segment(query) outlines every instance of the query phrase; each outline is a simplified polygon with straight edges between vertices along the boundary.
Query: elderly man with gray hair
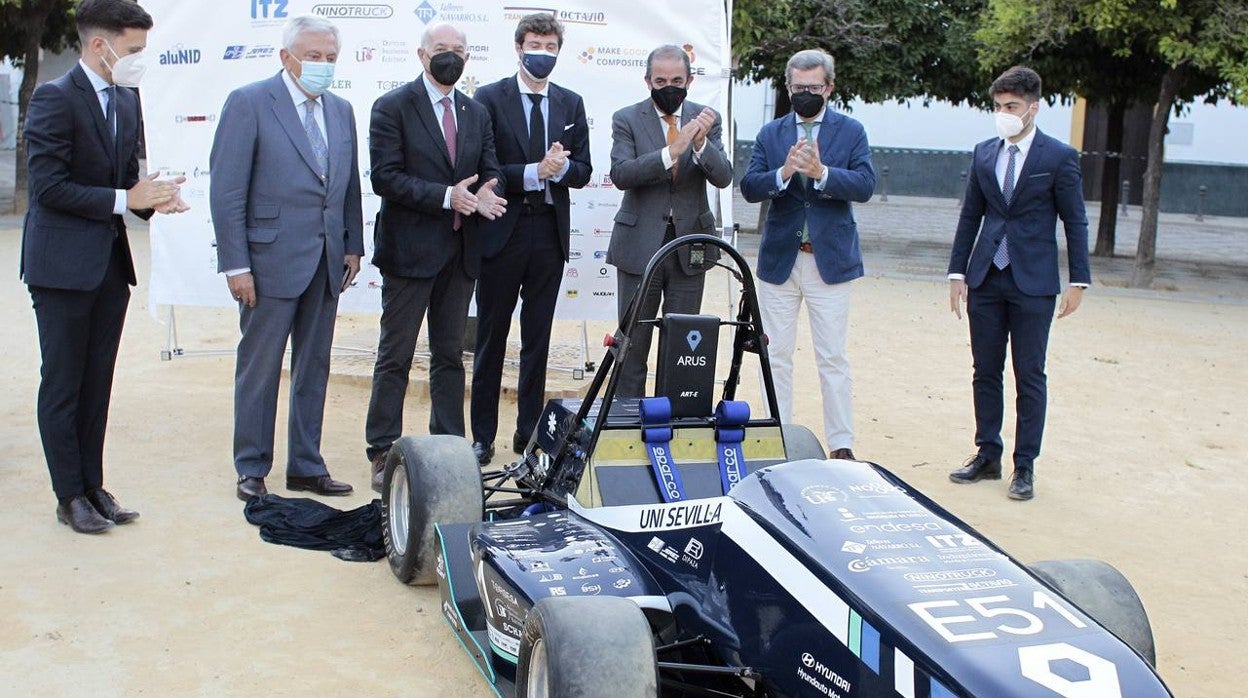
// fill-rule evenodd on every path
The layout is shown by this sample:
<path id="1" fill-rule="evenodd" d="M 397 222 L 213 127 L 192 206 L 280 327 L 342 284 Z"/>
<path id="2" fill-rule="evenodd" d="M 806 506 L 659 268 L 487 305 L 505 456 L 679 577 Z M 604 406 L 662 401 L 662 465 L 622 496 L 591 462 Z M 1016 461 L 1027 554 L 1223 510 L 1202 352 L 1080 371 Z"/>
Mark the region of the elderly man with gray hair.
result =
<path id="1" fill-rule="evenodd" d="M 802 50 L 791 57 L 786 66 L 786 80 L 793 112 L 762 126 L 740 189 L 748 202 L 771 200 L 758 255 L 759 298 L 764 328 L 767 333 L 781 421 L 792 421 L 793 361 L 799 307 L 806 302 L 822 394 L 824 437 L 832 458 L 854 459 L 850 370 L 846 350 L 851 281 L 865 274 L 851 202 L 865 202 L 871 197 L 876 181 L 866 135 L 861 123 L 834 111 L 827 105 L 834 88 L 835 71 L 832 56 L 820 50 Z"/>
<path id="2" fill-rule="evenodd" d="M 330 478 L 320 447 L 331 346 L 339 295 L 353 283 L 363 252 L 361 198 L 355 121 L 350 104 L 329 92 L 341 44 L 337 27 L 323 18 L 303 14 L 287 21 L 281 53 L 282 70 L 273 77 L 233 90 L 222 109 L 210 156 L 210 202 L 217 243 L 218 265 L 239 308 L 242 335 L 238 345 L 235 382 L 234 464 L 238 475 L 237 496 L 245 501 L 267 492 L 264 480 L 273 465 L 278 388 L 288 339 L 291 347 L 291 380 L 285 487 L 325 495 L 348 495 L 353 487 Z"/>
<path id="3" fill-rule="evenodd" d="M 417 339 L 427 314 L 429 326 L 430 433 L 464 436 L 465 373 L 462 352 L 470 298 L 481 264 L 478 227 L 482 219 L 493 220 L 506 212 L 505 183 L 495 152 L 492 122 L 487 108 L 456 89 L 469 58 L 465 33 L 451 24 L 437 23 L 426 28 L 417 53 L 425 71 L 414 80 L 379 97 L 373 105 L 370 126 L 371 184 L 382 200 L 376 225 L 373 263 L 383 275 L 379 344 L 365 429 L 366 454 L 371 464 L 373 489 L 381 492 L 385 461 L 391 445 L 401 436 L 404 400 Z"/>

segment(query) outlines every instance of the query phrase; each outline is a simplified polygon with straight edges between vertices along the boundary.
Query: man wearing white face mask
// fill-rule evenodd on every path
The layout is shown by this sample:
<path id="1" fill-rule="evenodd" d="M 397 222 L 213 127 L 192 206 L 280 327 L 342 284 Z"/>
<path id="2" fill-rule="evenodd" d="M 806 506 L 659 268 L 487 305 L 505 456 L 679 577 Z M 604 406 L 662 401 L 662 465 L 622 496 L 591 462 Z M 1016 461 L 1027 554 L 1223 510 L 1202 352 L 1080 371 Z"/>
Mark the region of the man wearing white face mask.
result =
<path id="1" fill-rule="evenodd" d="M 473 98 L 488 109 L 493 122 L 495 149 L 506 180 L 507 212 L 493 220 L 483 220 L 480 227 L 482 267 L 475 292 L 479 319 L 474 358 L 470 411 L 474 453 L 483 466 L 493 457 L 502 373 L 511 321 L 518 299 L 521 303 L 520 319 L 521 345 L 516 427 L 509 444 L 516 453 L 523 451 L 542 411 L 551 330 L 565 261 L 569 260 L 570 189 L 584 187 L 592 173 L 585 107 L 580 95 L 548 81 L 563 43 L 563 26 L 547 12 L 523 16 L 515 29 L 515 47 L 520 66 L 517 74 L 478 89 Z"/>
<path id="2" fill-rule="evenodd" d="M 1003 373 L 1007 344 L 1011 352 L 1017 392 L 1013 472 L 1007 496 L 1026 501 L 1034 496 L 1034 461 L 1039 454 L 1047 404 L 1046 350 L 1056 299 L 1061 289 L 1055 228 L 1059 217 L 1064 225 L 1069 267 L 1069 286 L 1056 316 L 1062 318 L 1078 309 L 1084 288 L 1090 284 L 1087 230 L 1078 151 L 1040 132 L 1035 125 L 1041 93 L 1041 77 L 1031 69 L 1016 65 L 997 78 L 991 87 L 998 137 L 979 143 L 974 150 L 972 170 L 955 236 L 949 268 L 951 310 L 960 318 L 963 303 L 968 315 L 973 363 L 973 389 L 977 452 L 949 476 L 956 484 L 1002 478 Z"/>
<path id="3" fill-rule="evenodd" d="M 166 181 L 139 177 L 138 144 L 140 136 L 138 98 L 132 89 L 142 75 L 140 60 L 153 19 L 135 3 L 122 0 L 85 0 L 77 7 L 76 22 L 82 48 L 80 61 L 70 72 L 35 89 L 25 122 L 29 175 L 29 206 L 22 237 L 21 274 L 29 288 L 37 320 L 42 361 L 36 416 L 57 501 L 56 518 L 79 533 L 97 533 L 138 518 L 138 512 L 123 509 L 103 486 L 103 448 L 115 362 L 135 272 L 122 213 L 128 208 L 146 219 L 155 212 L 172 213 L 186 210 L 177 190 L 184 178 Z"/>
<path id="4" fill-rule="evenodd" d="M 350 494 L 352 486 L 332 479 L 319 449 L 337 301 L 358 273 L 363 252 L 361 199 L 355 119 L 349 103 L 329 92 L 341 43 L 337 29 L 330 21 L 311 15 L 291 17 L 284 30 L 280 73 L 232 92 L 223 106 L 210 157 L 211 182 L 210 197 L 220 270 L 226 275 L 228 289 L 239 305 L 242 335 L 238 346 L 235 385 L 234 465 L 238 475 L 237 496 L 244 501 L 267 492 L 264 480 L 273 465 L 275 423 L 279 382 L 288 338 L 291 346 L 291 383 L 286 465 L 286 488 L 330 496 Z"/>

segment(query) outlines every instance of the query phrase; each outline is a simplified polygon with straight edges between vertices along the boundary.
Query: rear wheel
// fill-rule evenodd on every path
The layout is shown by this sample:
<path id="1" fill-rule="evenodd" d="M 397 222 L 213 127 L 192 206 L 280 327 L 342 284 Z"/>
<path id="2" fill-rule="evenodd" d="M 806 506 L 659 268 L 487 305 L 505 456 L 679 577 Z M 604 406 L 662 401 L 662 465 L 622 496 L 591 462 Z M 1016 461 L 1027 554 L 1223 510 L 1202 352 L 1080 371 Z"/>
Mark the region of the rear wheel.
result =
<path id="1" fill-rule="evenodd" d="M 1156 660 L 1154 639 L 1146 612 L 1135 590 L 1123 574 L 1107 563 L 1097 560 L 1075 559 L 1036 562 L 1028 566 L 1035 575 L 1049 584 L 1095 620 L 1130 646 L 1154 666 Z"/>
<path id="2" fill-rule="evenodd" d="M 811 459 L 822 460 L 826 458 L 826 454 L 817 437 L 805 426 L 794 424 L 782 424 L 781 428 L 787 461 L 793 461 Z"/>
<path id="3" fill-rule="evenodd" d="M 481 520 L 483 513 L 483 499 L 478 465 L 469 443 L 458 436 L 435 435 L 400 438 L 390 449 L 385 468 L 382 503 L 383 509 L 383 531 L 388 560 L 395 576 L 404 583 L 423 585 L 435 583 L 436 558 L 434 524 L 467 523 Z"/>
<path id="4" fill-rule="evenodd" d="M 631 600 L 615 597 L 561 597 L 541 600 L 529 610 L 521 643 L 517 673 L 517 695 L 527 698 L 655 698 L 657 694 L 657 672 L 653 639 L 649 625 L 641 609 Z"/>

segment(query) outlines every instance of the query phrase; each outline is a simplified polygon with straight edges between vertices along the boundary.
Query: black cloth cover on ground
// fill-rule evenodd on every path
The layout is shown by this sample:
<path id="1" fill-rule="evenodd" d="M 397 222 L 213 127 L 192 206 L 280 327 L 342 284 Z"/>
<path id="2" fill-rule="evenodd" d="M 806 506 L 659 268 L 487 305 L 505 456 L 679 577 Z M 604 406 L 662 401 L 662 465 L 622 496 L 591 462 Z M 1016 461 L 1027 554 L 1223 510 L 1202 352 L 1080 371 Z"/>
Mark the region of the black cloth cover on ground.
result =
<path id="1" fill-rule="evenodd" d="M 374 500 L 368 504 L 345 512 L 309 498 L 286 498 L 271 493 L 248 500 L 243 508 L 246 520 L 260 528 L 260 537 L 266 542 L 314 550 L 330 551 L 334 556 L 347 561 L 374 561 L 385 557 L 380 500 Z"/>

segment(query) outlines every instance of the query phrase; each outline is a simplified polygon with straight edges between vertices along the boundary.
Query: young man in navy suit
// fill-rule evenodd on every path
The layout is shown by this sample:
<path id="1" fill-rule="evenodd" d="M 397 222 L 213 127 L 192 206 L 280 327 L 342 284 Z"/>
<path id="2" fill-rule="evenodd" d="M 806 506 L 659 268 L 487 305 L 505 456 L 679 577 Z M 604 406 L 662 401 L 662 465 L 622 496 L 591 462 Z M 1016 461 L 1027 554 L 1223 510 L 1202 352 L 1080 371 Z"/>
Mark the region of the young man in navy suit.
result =
<path id="1" fill-rule="evenodd" d="M 1069 265 L 1069 285 L 1058 310 L 1058 319 L 1073 313 L 1080 305 L 1083 291 L 1090 283 L 1087 229 L 1078 152 L 1035 128 L 1041 93 L 1041 77 L 1028 67 L 1014 66 L 997 78 L 991 86 L 998 137 L 977 144 L 948 268 L 951 310 L 960 318 L 963 303 L 967 308 L 973 360 L 973 392 L 978 452 L 949 477 L 957 484 L 1002 477 L 1003 373 L 1007 344 L 1011 349 L 1017 396 L 1014 468 L 1008 492 L 1010 499 L 1029 500 L 1034 496 L 1034 462 L 1040 451 L 1047 401 L 1045 362 L 1049 331 L 1060 286 L 1056 224 L 1059 217 L 1064 225 Z"/>
<path id="2" fill-rule="evenodd" d="M 68 73 L 35 89 L 24 126 L 28 146 L 29 206 L 22 237 L 21 276 L 28 285 L 36 315 L 42 359 L 37 417 L 46 459 L 58 503 L 56 518 L 79 533 L 99 533 L 137 519 L 139 513 L 122 508 L 103 486 L 103 448 L 115 362 L 135 272 L 122 214 L 128 209 L 147 219 L 155 212 L 174 213 L 187 210 L 177 191 L 182 179 L 161 181 L 154 176 L 140 178 L 137 153 L 140 138 L 139 105 L 135 91 L 144 69 L 139 61 L 153 22 L 145 10 L 128 0 L 84 0 L 75 11 L 82 58 Z"/>
<path id="3" fill-rule="evenodd" d="M 500 218 L 480 221 L 482 262 L 475 293 L 479 320 L 474 357 L 470 412 L 474 451 L 480 464 L 485 465 L 493 458 L 503 367 L 512 315 L 519 300 L 521 344 L 516 427 L 509 444 L 516 453 L 522 452 L 541 415 L 552 324 L 565 262 L 569 259 L 570 189 L 584 187 L 591 175 L 587 117 L 581 96 L 548 81 L 563 43 L 563 26 L 548 11 L 522 16 L 515 31 L 515 46 L 520 65 L 518 73 L 477 89 L 474 99 L 486 107 L 492 119 L 496 152 L 506 180 L 507 211 Z"/>

